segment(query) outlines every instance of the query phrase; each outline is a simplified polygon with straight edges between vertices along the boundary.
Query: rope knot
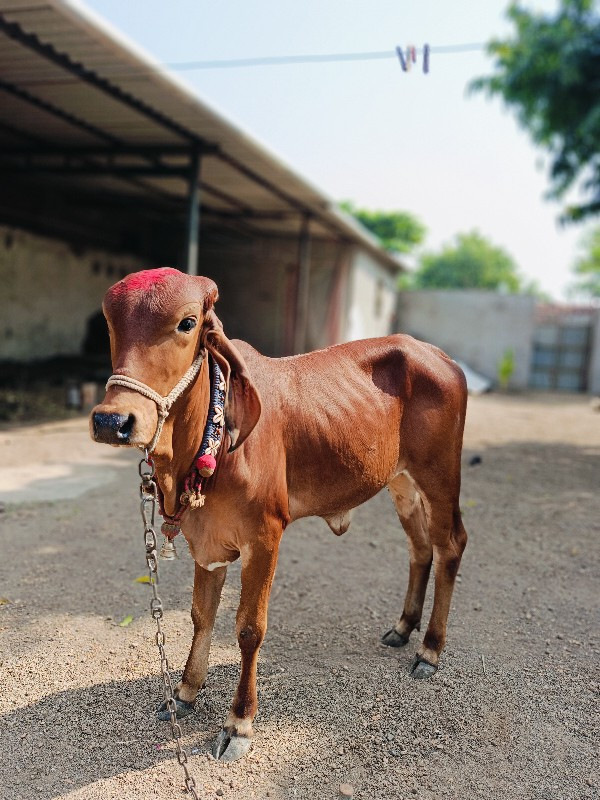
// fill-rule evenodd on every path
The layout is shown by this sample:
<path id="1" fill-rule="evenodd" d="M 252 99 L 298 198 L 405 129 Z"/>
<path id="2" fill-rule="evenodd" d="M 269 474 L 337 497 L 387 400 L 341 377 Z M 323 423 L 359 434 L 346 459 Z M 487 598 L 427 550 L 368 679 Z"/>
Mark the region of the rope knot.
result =
<path id="1" fill-rule="evenodd" d="M 200 490 L 189 489 L 180 495 L 180 503 L 184 506 L 188 506 L 193 509 L 198 508 L 203 506 L 205 501 L 205 496 L 200 493 Z"/>

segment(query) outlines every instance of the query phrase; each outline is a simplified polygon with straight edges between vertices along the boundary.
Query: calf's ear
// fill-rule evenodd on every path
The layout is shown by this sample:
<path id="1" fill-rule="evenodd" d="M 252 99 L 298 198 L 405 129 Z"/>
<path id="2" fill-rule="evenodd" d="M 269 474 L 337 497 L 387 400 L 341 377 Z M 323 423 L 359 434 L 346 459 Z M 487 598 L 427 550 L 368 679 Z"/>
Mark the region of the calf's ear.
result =
<path id="1" fill-rule="evenodd" d="M 225 378 L 227 386 L 227 392 L 224 412 L 225 424 L 230 436 L 230 452 L 240 446 L 250 434 L 258 422 L 261 412 L 261 401 L 259 392 L 254 384 L 242 355 L 224 333 L 222 324 L 212 309 L 205 315 L 205 324 L 208 328 L 205 337 L 205 343 L 208 350 L 218 363 Z"/>

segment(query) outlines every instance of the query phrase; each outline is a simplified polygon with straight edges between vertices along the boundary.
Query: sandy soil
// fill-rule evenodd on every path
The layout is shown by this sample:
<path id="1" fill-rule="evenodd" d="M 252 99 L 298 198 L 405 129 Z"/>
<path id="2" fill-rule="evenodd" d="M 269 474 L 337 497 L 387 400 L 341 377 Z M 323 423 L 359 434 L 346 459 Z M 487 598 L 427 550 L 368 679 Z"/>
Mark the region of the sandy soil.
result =
<path id="1" fill-rule="evenodd" d="M 340 783 L 352 784 L 356 798 L 381 800 L 407 798 L 583 799 L 599 797 L 599 655 L 598 596 L 600 516 L 600 417 L 584 399 L 489 396 L 470 400 L 464 458 L 462 506 L 470 537 L 451 611 L 448 642 L 439 671 L 430 682 L 416 682 L 406 674 L 418 639 L 399 652 L 380 646 L 378 637 L 395 621 L 405 591 L 408 562 L 404 538 L 386 492 L 359 509 L 348 534 L 337 540 L 321 520 L 302 520 L 285 533 L 271 605 L 269 632 L 261 654 L 259 687 L 261 702 L 253 750 L 244 761 L 223 766 L 204 753 L 225 715 L 236 682 L 238 658 L 233 626 L 239 586 L 239 566 L 231 567 L 215 631 L 208 686 L 195 714 L 181 722 L 201 798 L 336 798 Z M 154 720 L 160 692 L 157 658 L 148 611 L 149 587 L 134 581 L 144 573 L 134 454 L 93 446 L 87 439 L 85 419 L 1 432 L 0 512 L 0 796 L 9 800 L 93 800 L 182 797 L 182 775 L 169 742 L 168 725 Z M 180 560 L 161 564 L 161 593 L 165 602 L 169 654 L 176 671 L 183 667 L 191 636 L 189 613 L 193 564 L 180 543 Z M 478 466 L 467 465 L 475 452 L 483 458 Z M 134 618 L 127 627 L 117 625 L 127 614 Z"/>

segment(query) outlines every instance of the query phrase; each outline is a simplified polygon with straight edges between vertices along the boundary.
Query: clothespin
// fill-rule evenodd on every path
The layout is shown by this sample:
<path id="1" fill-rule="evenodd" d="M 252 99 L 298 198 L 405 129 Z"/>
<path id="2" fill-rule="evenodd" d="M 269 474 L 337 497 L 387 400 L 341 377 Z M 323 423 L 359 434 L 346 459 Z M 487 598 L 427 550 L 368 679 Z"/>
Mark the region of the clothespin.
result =
<path id="1" fill-rule="evenodd" d="M 398 46 L 396 46 L 396 50 L 403 72 L 407 72 L 407 64 L 402 48 Z"/>
<path id="2" fill-rule="evenodd" d="M 403 72 L 408 72 L 413 64 L 416 64 L 417 60 L 417 50 L 415 46 L 411 45 L 407 46 L 405 51 L 400 47 L 396 45 L 396 52 Z M 425 44 L 423 48 L 423 70 L 424 74 L 429 74 L 430 58 L 430 48 L 429 44 Z"/>

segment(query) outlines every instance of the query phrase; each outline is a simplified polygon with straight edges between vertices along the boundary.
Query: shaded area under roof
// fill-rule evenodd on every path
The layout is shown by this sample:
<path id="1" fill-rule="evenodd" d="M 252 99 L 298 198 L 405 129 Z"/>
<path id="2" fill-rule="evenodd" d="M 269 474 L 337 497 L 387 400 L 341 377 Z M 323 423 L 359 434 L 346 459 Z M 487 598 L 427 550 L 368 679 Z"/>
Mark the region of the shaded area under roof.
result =
<path id="1" fill-rule="evenodd" d="M 190 173 L 195 153 L 201 157 L 200 182 L 203 224 L 230 227 L 247 234 L 297 235 L 306 217 L 311 219 L 311 234 L 361 245 L 392 273 L 402 269 L 400 262 L 380 248 L 376 239 L 330 199 L 198 98 L 185 84 L 81 4 L 70 0 L 0 0 L 0 172 L 3 176 L 2 209 L 11 202 L 6 189 L 12 182 L 43 178 L 46 186 L 92 194 L 98 203 L 120 201 L 126 205 L 173 206 L 184 210 L 190 193 Z"/>

